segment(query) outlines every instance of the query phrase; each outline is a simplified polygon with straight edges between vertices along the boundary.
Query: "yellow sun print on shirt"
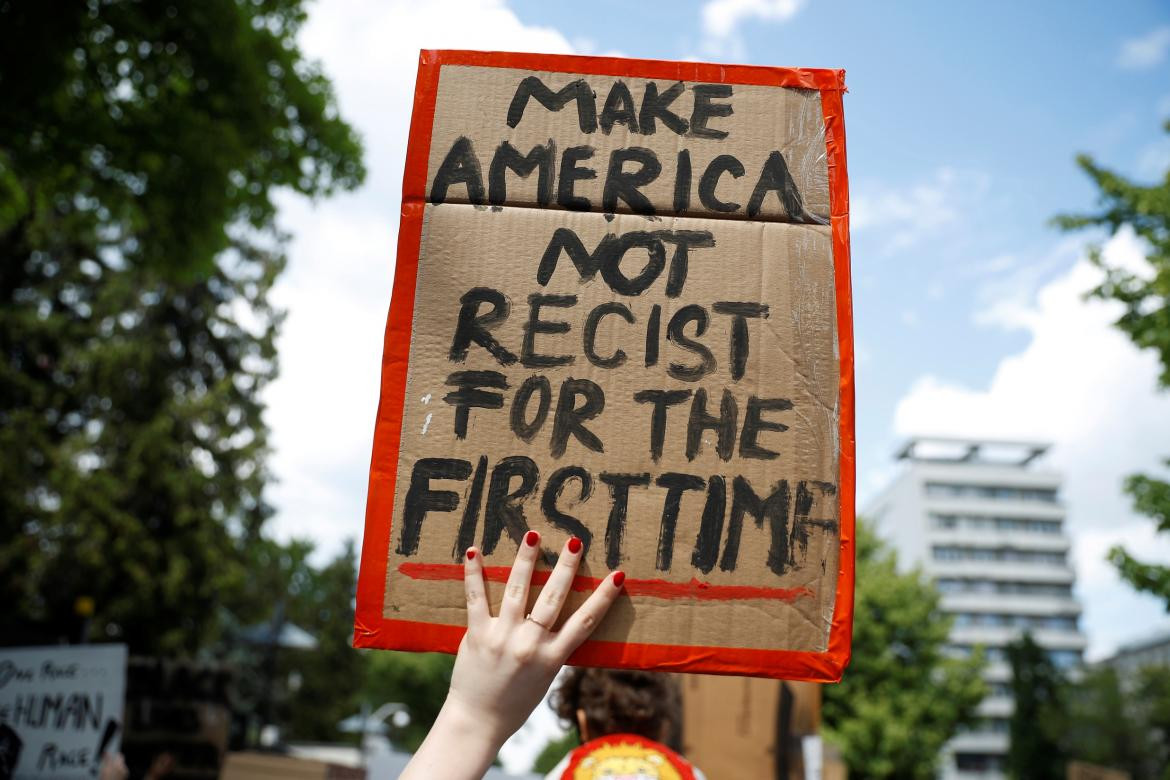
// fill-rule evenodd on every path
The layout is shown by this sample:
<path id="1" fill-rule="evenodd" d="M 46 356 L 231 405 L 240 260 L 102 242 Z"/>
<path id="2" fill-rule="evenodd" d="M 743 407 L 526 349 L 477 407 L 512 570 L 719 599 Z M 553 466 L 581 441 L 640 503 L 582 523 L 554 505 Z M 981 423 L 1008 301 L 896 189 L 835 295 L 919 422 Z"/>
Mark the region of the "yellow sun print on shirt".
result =
<path id="1" fill-rule="evenodd" d="M 572 780 L 681 780 L 681 776 L 662 753 L 645 746 L 636 744 L 618 744 L 599 747 L 582 760 L 574 772 Z"/>

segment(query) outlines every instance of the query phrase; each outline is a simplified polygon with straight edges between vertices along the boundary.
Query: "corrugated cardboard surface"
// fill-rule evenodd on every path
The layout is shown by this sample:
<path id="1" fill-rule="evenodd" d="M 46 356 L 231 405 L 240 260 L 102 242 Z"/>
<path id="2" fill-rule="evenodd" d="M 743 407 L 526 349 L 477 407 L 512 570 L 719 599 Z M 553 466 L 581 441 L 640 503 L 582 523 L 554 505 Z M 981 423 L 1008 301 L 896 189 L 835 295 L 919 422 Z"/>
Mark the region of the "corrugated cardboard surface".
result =
<path id="1" fill-rule="evenodd" d="M 600 325 L 598 352 L 626 351 L 628 362 L 616 369 L 595 368 L 582 356 L 581 328 L 537 338 L 541 353 L 574 355 L 573 364 L 540 370 L 500 366 L 486 350 L 473 347 L 464 363 L 453 365 L 446 359 L 460 296 L 472 287 L 488 286 L 503 291 L 512 301 L 514 313 L 491 332 L 503 344 L 519 354 L 530 292 L 577 295 L 576 307 L 544 310 L 543 318 L 580 321 L 594 306 L 617 298 L 600 279 L 582 285 L 573 264 L 562 260 L 547 288 L 533 282 L 534 268 L 555 228 L 568 224 L 590 248 L 607 233 L 647 229 L 644 217 L 620 214 L 611 222 L 598 214 L 518 208 L 498 210 L 448 204 L 427 207 L 396 496 L 396 516 L 401 517 L 412 466 L 421 457 L 489 458 L 489 469 L 503 457 L 521 455 L 534 459 L 544 476 L 565 465 L 583 466 L 596 480 L 592 496 L 571 511 L 595 533 L 584 572 L 604 577 L 604 535 L 611 504 L 601 473 L 679 473 L 746 477 L 761 494 L 779 479 L 835 482 L 836 368 L 828 229 L 820 226 L 665 218 L 650 224 L 655 230 L 712 230 L 717 246 L 694 251 L 683 295 L 674 300 L 661 293 L 661 283 L 627 303 L 636 321 L 633 325 L 611 316 Z M 682 637 L 696 645 L 823 650 L 832 611 L 833 578 L 823 587 L 824 572 L 836 572 L 837 539 L 834 531 L 812 527 L 807 547 L 795 545 L 790 570 L 778 577 L 766 567 L 770 536 L 745 517 L 736 570 L 699 573 L 690 563 L 706 496 L 703 490 L 683 494 L 670 572 L 655 569 L 665 489 L 631 488 L 621 567 L 631 579 L 661 578 L 684 581 L 697 576 L 712 584 L 811 589 L 823 598 L 684 603 L 647 599 L 622 600 L 596 633 L 596 639 L 667 643 Z M 440 400 L 451 388 L 444 383 L 453 370 L 500 369 L 515 388 L 530 374 L 546 376 L 555 392 L 568 377 L 594 380 L 605 392 L 605 410 L 591 425 L 606 449 L 592 453 L 572 437 L 562 458 L 550 456 L 551 423 L 527 443 L 509 428 L 509 408 L 471 410 L 466 440 L 454 437 L 454 408 Z M 684 455 L 690 403 L 683 403 L 668 412 L 663 454 L 657 465 L 650 459 L 650 406 L 634 402 L 635 392 L 645 389 L 707 389 L 710 414 L 715 414 L 725 386 L 737 397 L 741 422 L 749 395 L 792 400 L 793 411 L 772 414 L 790 430 L 761 434 L 760 443 L 780 453 L 776 460 L 719 459 L 710 430 L 693 461 Z M 727 362 L 732 318 L 713 314 L 704 338 L 719 362 L 715 372 L 694 383 L 668 377 L 663 363 L 695 362 L 691 354 L 662 338 L 659 367 L 645 368 L 645 333 L 652 304 L 661 304 L 663 322 L 685 303 L 709 307 L 716 301 L 765 301 L 776 314 L 749 324 L 749 354 L 744 378 L 733 383 Z M 412 581 L 395 570 L 407 557 L 391 552 L 387 609 L 402 618 L 462 621 L 462 582 Z M 463 552 L 452 550 L 462 511 L 427 515 L 418 551 L 410 560 L 450 562 Z M 528 524 L 542 532 L 546 549 L 558 551 L 568 535 L 548 524 L 535 497 L 524 505 Z M 814 518 L 835 519 L 835 496 L 818 494 Z M 515 543 L 507 543 L 487 557 L 487 564 L 507 565 L 515 555 Z M 572 483 L 560 504 L 566 512 L 579 487 Z M 489 595 L 500 598 L 503 586 L 495 585 Z"/>
<path id="2" fill-rule="evenodd" d="M 366 773 L 364 769 L 341 766 L 318 761 L 294 758 L 286 756 L 253 752 L 240 752 L 227 754 L 221 777 L 225 780 L 277 780 L 277 778 L 293 780 L 364 780 Z"/>
<path id="3" fill-rule="evenodd" d="M 732 115 L 709 117 L 708 126 L 729 133 L 719 140 L 671 132 L 660 121 L 654 134 L 633 133 L 625 124 L 583 133 L 574 101 L 553 112 L 531 98 L 514 129 L 504 122 L 521 79 L 536 76 L 553 91 L 582 78 L 595 93 L 599 117 L 615 80 L 612 76 L 444 64 L 439 69 L 427 158 L 426 193 L 407 187 L 406 198 L 422 215 L 396 475 L 371 474 L 371 507 L 381 480 L 393 478 L 393 513 L 367 518 L 367 545 L 372 523 L 390 524 L 382 616 L 388 620 L 458 626 L 464 623 L 460 536 L 495 550 L 485 557 L 488 567 L 506 567 L 514 556 L 520 527 L 537 529 L 550 562 L 570 532 L 547 515 L 542 499 L 548 477 L 565 466 L 580 467 L 592 480 L 591 494 L 581 501 L 581 481 L 569 481 L 552 503 L 584 524 L 592 539 L 581 574 L 601 578 L 613 563 L 627 573 L 627 592 L 595 634 L 595 640 L 683 648 L 691 647 L 824 652 L 828 648 L 839 574 L 851 561 L 840 560 L 841 410 L 840 269 L 833 266 L 839 203 L 831 207 L 821 92 L 809 89 L 738 84 L 715 102 L 733 105 Z M 596 177 L 577 180 L 573 194 L 590 199 L 590 211 L 576 211 L 538 202 L 536 171 L 526 178 L 507 171 L 505 204 L 487 207 L 471 186 L 457 182 L 435 197 L 434 176 L 457 142 L 474 151 L 486 189 L 494 151 L 504 140 L 521 152 L 552 142 L 556 162 L 567 147 L 590 145 Z M 636 295 L 614 290 L 606 273 L 585 274 L 562 252 L 551 275 L 538 279 L 538 269 L 554 235 L 568 229 L 589 253 L 605 239 L 641 232 L 659 237 L 666 257 L 662 273 Z M 499 291 L 510 310 L 489 320 L 491 337 L 508 352 L 521 356 L 534 296 L 563 296 L 534 317 L 563 325 L 534 335 L 531 353 L 566 357 L 565 365 L 533 366 L 501 359 L 477 343 L 452 351 L 463 296 L 477 287 Z M 663 566 L 665 488 L 655 482 L 664 473 L 725 480 L 728 494 L 714 560 L 694 559 L 707 490 L 687 491 L 680 500 L 670 567 Z M 521 519 L 499 537 L 486 526 L 483 490 L 472 488 L 479 459 L 484 458 L 486 483 L 504 458 L 528 458 L 539 473 L 533 492 L 518 503 Z M 599 211 L 611 152 L 634 147 L 651 151 L 661 163 L 661 175 L 640 188 L 655 213 L 636 214 L 620 199 L 614 215 Z M 417 529 L 417 545 L 404 541 L 402 519 L 416 464 L 430 457 L 464 461 L 472 475 L 415 485 L 415 490 L 450 491 L 455 509 L 427 511 Z M 593 383 L 604 395 L 604 410 L 584 423 L 600 442 L 601 452 L 570 435 L 562 453 L 553 448 L 553 429 L 562 386 L 569 380 Z M 454 373 L 497 371 L 502 408 L 470 408 L 465 436 L 457 436 Z M 784 505 L 785 527 L 778 542 L 767 521 L 743 515 L 737 556 L 730 513 L 736 478 Z M 781 152 L 803 205 L 797 214 L 771 191 L 754 217 L 744 208 L 771 153 Z M 734 445 L 720 457 L 716 430 L 706 429 L 688 451 L 688 415 L 699 392 L 707 393 L 706 412 L 717 417 L 725 391 L 735 405 Z M 509 421 L 517 389 L 538 374 L 550 387 L 549 416 L 528 438 L 519 437 Z M 750 397 L 782 400 L 791 407 L 764 411 L 762 418 L 784 429 L 759 431 L 757 445 L 777 454 L 765 460 L 740 449 Z M 721 154 L 742 162 L 744 175 L 722 174 L 715 189 L 720 200 L 740 208 L 714 214 L 695 194 L 706 165 Z M 634 398 L 641 391 L 681 391 L 688 399 L 668 409 L 661 455 L 651 457 L 651 406 Z M 616 544 L 610 516 L 615 494 L 603 475 L 648 475 L 648 484 L 630 486 L 623 538 Z M 667 292 L 679 231 L 710 234 L 709 245 L 690 247 L 684 283 Z M 692 162 L 691 198 L 678 214 L 678 151 L 686 149 Z M 584 334 L 586 318 L 598 305 L 624 304 L 629 316 L 605 316 L 591 341 Z M 636 277 L 651 258 L 645 248 L 635 247 L 618 263 L 616 276 Z M 668 368 L 697 366 L 699 357 L 687 338 L 709 349 L 714 368 L 697 378 Z M 715 304 L 761 304 L 768 315 L 737 322 Z M 624 77 L 636 108 L 649 83 L 664 93 L 674 81 Z M 703 310 L 705 330 L 692 321 L 673 334 L 667 324 L 684 307 Z M 747 324 L 747 361 L 733 371 L 732 331 Z M 695 84 L 688 83 L 670 110 L 689 118 Z M 604 368 L 586 358 L 587 343 L 602 357 L 625 352 L 623 364 Z M 378 645 L 420 647 L 420 642 L 380 636 Z M 537 395 L 525 408 L 524 422 L 536 418 Z M 588 594 L 583 588 L 571 595 L 567 613 Z M 489 595 L 498 601 L 503 586 L 489 580 Z M 483 315 L 495 304 L 480 303 L 469 311 Z"/>
<path id="4" fill-rule="evenodd" d="M 1075 761 L 1068 763 L 1066 777 L 1070 780 L 1130 780 L 1130 774 L 1122 771 Z"/>
<path id="5" fill-rule="evenodd" d="M 776 778 L 802 780 L 807 776 L 801 742 L 804 738 L 819 736 L 821 727 L 821 686 L 817 684 L 706 675 L 689 675 L 681 680 L 683 712 L 683 753 L 712 780 L 739 780 L 743 778 Z"/>
<path id="6" fill-rule="evenodd" d="M 719 677 L 703 675 L 688 675 L 682 682 L 683 716 L 683 754 L 707 775 L 710 780 L 734 780 L 738 778 L 776 778 L 776 764 L 778 729 L 778 710 L 782 683 L 778 681 L 736 677 Z"/>
<path id="7" fill-rule="evenodd" d="M 707 215 L 697 196 L 698 184 L 709 163 L 718 155 L 731 154 L 745 166 L 743 176 L 721 176 L 716 191 L 722 201 L 747 205 L 762 166 L 772 151 L 781 151 L 809 213 L 828 222 L 829 194 L 820 93 L 805 89 L 734 85 L 732 97 L 711 100 L 716 105 L 732 105 L 732 115 L 708 119 L 708 128 L 727 133 L 727 138 L 716 139 L 676 134 L 657 119 L 653 134 L 631 132 L 629 123 L 614 123 L 608 133 L 599 125 L 606 101 L 617 80 L 627 85 L 637 116 L 641 111 L 647 83 L 653 83 L 661 96 L 676 82 L 634 78 L 620 79 L 596 75 L 522 71 L 506 68 L 446 66 L 441 69 L 428 167 L 427 192 L 431 192 L 435 173 L 458 136 L 468 137 L 479 156 L 487 162 L 504 139 L 523 154 L 553 139 L 558 157 L 568 147 L 587 144 L 596 151 L 579 165 L 596 169 L 598 177 L 580 180 L 573 190 L 599 208 L 609 159 L 614 150 L 635 147 L 653 150 L 663 169 L 657 178 L 641 190 L 663 213 L 672 207 L 680 149 L 690 153 L 694 191 L 689 214 Z M 580 131 L 577 105 L 571 102 L 557 112 L 547 110 L 534 98 L 530 98 L 518 126 L 510 129 L 504 121 L 520 80 L 535 75 L 554 92 L 581 78 L 595 91 L 599 128 L 591 134 Z M 538 180 L 536 176 L 507 178 L 508 204 L 535 205 Z M 686 122 L 694 110 L 693 83 L 667 107 Z M 764 201 L 759 219 L 792 221 L 774 195 Z M 466 200 L 466 189 L 452 189 L 451 197 Z M 732 214 L 737 218 L 747 218 L 743 208 Z M 619 210 L 630 210 L 620 203 Z"/>

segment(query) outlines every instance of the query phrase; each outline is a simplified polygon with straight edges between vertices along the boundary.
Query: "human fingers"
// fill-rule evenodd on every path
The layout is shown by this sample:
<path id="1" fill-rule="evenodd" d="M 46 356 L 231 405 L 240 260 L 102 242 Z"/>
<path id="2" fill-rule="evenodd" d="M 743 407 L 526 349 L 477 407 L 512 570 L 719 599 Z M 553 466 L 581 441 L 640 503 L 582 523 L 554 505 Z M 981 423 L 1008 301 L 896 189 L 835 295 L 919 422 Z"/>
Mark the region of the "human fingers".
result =
<path id="1" fill-rule="evenodd" d="M 562 550 L 556 565 L 532 609 L 530 617 L 532 622 L 548 630 L 553 630 L 568 594 L 580 563 L 583 546 L 581 540 L 574 536 L 568 540 Z"/>
<path id="2" fill-rule="evenodd" d="M 467 606 L 468 624 L 469 629 L 485 624 L 491 617 L 483 577 L 483 569 L 482 556 L 476 548 L 472 547 L 465 552 L 464 574 L 465 594 Z"/>
<path id="3" fill-rule="evenodd" d="M 125 780 L 128 776 L 128 770 L 125 763 L 124 758 L 121 753 L 112 753 L 108 752 L 103 755 L 100 765 L 99 776 L 99 780 Z"/>
<path id="4" fill-rule="evenodd" d="M 530 530 L 525 535 L 520 545 L 508 578 L 499 616 L 506 624 L 514 625 L 523 621 L 532 574 L 539 551 L 540 534 Z"/>
<path id="5" fill-rule="evenodd" d="M 605 578 L 583 604 L 568 618 L 553 640 L 552 646 L 561 663 L 591 635 L 615 601 L 622 592 L 625 578 L 624 572 L 615 571 Z"/>

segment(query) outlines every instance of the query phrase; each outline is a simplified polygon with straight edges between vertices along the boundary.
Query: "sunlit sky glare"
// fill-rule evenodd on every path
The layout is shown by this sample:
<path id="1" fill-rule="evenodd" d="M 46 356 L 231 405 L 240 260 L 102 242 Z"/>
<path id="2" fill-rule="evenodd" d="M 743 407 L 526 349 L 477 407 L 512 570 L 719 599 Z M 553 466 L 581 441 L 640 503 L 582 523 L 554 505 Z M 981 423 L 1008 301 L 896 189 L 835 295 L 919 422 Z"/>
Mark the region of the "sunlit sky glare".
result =
<path id="1" fill-rule="evenodd" d="M 1170 138 L 1159 127 L 1170 115 L 1170 7 L 1163 2 L 804 2 L 800 0 L 720 0 L 664 3 L 471 0 L 460 3 L 316 0 L 301 43 L 335 81 L 342 111 L 364 134 L 371 176 L 362 191 L 313 204 L 290 197 L 283 202 L 282 223 L 293 235 L 290 267 L 276 297 L 290 312 L 280 343 L 283 375 L 268 392 L 279 483 L 272 488 L 277 534 L 311 537 L 330 553 L 347 537 L 360 540 L 386 310 L 390 300 L 403 159 L 419 48 L 461 48 L 602 54 L 847 69 L 845 107 L 852 203 L 860 506 L 893 476 L 895 444 L 909 433 L 943 433 L 1053 440 L 1052 466 L 1063 470 L 1079 585 L 1093 657 L 1157 626 L 1164 618 L 1159 604 L 1122 586 L 1102 559 L 1109 544 L 1122 541 L 1144 555 L 1170 559 L 1170 545 L 1155 539 L 1150 521 L 1134 517 L 1120 493 L 1120 478 L 1170 455 L 1170 398 L 1155 392 L 1156 363 L 1108 326 L 1116 310 L 1081 299 L 1096 277 L 1083 258 L 1088 235 L 1061 235 L 1048 222 L 1055 213 L 1091 209 L 1095 193 L 1072 159 L 1082 151 L 1130 175 L 1152 179 L 1170 166 Z M 1141 246 L 1125 235 L 1108 245 L 1112 258 L 1140 267 Z"/>

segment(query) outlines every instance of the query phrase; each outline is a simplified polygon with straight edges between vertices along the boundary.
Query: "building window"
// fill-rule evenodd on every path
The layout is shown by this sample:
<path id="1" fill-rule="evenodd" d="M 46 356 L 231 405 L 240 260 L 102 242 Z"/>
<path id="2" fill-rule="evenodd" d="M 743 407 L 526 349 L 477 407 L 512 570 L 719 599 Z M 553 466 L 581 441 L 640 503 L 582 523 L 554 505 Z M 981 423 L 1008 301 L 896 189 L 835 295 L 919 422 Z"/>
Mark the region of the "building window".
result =
<path id="1" fill-rule="evenodd" d="M 947 515 L 931 514 L 932 525 L 935 529 L 946 530 L 952 530 L 959 527 L 959 517 L 952 515 Z"/>
<path id="2" fill-rule="evenodd" d="M 941 498 L 959 497 L 963 495 L 963 490 L 964 486 L 941 483 L 929 482 L 925 484 L 925 492 L 928 497 Z"/>
<path id="3" fill-rule="evenodd" d="M 1080 665 L 1081 661 L 1081 652 L 1074 650 L 1050 650 L 1049 657 L 1053 665 L 1061 669 L 1068 669 Z"/>
<path id="4" fill-rule="evenodd" d="M 1043 627 L 1054 630 L 1076 631 L 1078 627 L 1076 618 L 1069 616 L 1050 616 L 1045 618 Z"/>
<path id="5" fill-rule="evenodd" d="M 947 657 L 959 659 L 965 659 L 971 657 L 976 650 L 972 645 L 962 644 L 947 644 L 942 650 Z M 981 646 L 981 651 L 986 662 L 991 663 L 1005 663 L 1007 660 L 1005 649 L 1001 647 L 991 647 Z"/>
<path id="6" fill-rule="evenodd" d="M 1056 489 L 963 484 L 935 482 L 926 482 L 925 487 L 926 495 L 935 498 L 965 498 L 1003 500 L 1028 501 L 1056 503 Z"/>
<path id="7" fill-rule="evenodd" d="M 1061 532 L 1061 521 L 1026 518 L 1019 518 L 973 515 L 963 515 L 930 513 L 932 527 L 937 530 L 964 530 L 1056 534 Z"/>
<path id="8" fill-rule="evenodd" d="M 1014 628 L 1026 630 L 1051 630 L 1074 631 L 1078 629 L 1076 617 L 1068 616 L 1006 614 L 983 612 L 970 613 L 960 612 L 953 615 L 955 627 L 977 627 Z"/>
<path id="9" fill-rule="evenodd" d="M 984 733 L 1003 734 L 1007 734 L 1010 730 L 1010 723 L 1008 719 L 1004 718 L 988 718 L 982 724 Z"/>
<path id="10" fill-rule="evenodd" d="M 975 578 L 963 578 L 947 577 L 936 580 L 936 585 L 941 593 L 948 594 L 1001 594 L 1058 597 L 1063 598 L 1072 598 L 1071 585 L 1063 584 L 1003 581 Z"/>
<path id="11" fill-rule="evenodd" d="M 932 553 L 935 560 L 944 561 L 954 561 L 963 560 L 962 553 L 960 548 L 945 546 L 936 546 L 932 548 Z"/>
<path id="12" fill-rule="evenodd" d="M 1007 734 L 1010 730 L 1010 723 L 1007 719 L 999 718 L 983 718 L 975 720 L 972 724 L 958 728 L 959 732 L 967 734 Z"/>
<path id="13" fill-rule="evenodd" d="M 955 753 L 956 768 L 960 771 L 975 772 L 1003 771 L 1004 767 L 1004 760 L 1003 756 L 995 754 L 969 753 Z"/>
<path id="14" fill-rule="evenodd" d="M 1061 530 L 1061 525 L 1059 521 L 1053 521 L 1023 518 L 1013 518 L 995 517 L 994 522 L 996 530 L 1001 531 L 1054 534 L 1059 534 Z"/>
<path id="15" fill-rule="evenodd" d="M 938 561 L 970 561 L 1035 563 L 1062 566 L 1067 562 L 1065 552 L 1022 550 L 1006 547 L 997 548 L 950 545 L 937 545 L 932 547 L 932 557 Z"/>

